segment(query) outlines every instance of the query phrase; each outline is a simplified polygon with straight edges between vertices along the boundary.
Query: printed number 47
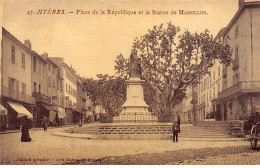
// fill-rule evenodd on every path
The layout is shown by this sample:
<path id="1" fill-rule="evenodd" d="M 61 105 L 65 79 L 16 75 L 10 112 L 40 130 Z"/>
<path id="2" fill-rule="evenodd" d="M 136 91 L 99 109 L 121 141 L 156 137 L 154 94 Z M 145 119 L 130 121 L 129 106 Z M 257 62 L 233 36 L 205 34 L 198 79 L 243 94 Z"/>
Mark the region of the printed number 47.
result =
<path id="1" fill-rule="evenodd" d="M 33 11 L 28 11 L 27 13 L 28 15 L 32 15 L 33 13 Z"/>

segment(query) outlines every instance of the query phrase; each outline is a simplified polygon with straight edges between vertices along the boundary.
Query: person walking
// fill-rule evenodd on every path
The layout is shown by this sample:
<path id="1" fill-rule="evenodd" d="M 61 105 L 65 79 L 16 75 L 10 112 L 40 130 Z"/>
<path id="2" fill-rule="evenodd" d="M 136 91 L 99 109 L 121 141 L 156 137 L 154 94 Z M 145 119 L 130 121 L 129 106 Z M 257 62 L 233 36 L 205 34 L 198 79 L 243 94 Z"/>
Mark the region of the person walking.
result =
<path id="1" fill-rule="evenodd" d="M 82 127 L 82 121 L 83 120 L 79 119 L 79 127 Z"/>
<path id="2" fill-rule="evenodd" d="M 180 115 L 177 115 L 177 119 L 179 119 L 177 121 L 179 128 L 178 132 L 180 133 L 180 124 L 181 122 Z"/>
<path id="3" fill-rule="evenodd" d="M 173 122 L 172 128 L 173 138 L 173 142 L 178 142 L 178 138 L 179 126 L 177 122 Z"/>
<path id="4" fill-rule="evenodd" d="M 26 117 L 28 116 L 25 116 L 20 119 L 22 119 L 21 128 L 22 135 L 21 136 L 21 142 L 30 142 L 32 140 L 29 133 L 29 129 L 31 128 L 31 121 Z"/>
<path id="5" fill-rule="evenodd" d="M 43 121 L 43 125 L 44 131 L 47 131 L 47 129 L 49 121 L 47 117 L 45 116 L 44 115 Z"/>

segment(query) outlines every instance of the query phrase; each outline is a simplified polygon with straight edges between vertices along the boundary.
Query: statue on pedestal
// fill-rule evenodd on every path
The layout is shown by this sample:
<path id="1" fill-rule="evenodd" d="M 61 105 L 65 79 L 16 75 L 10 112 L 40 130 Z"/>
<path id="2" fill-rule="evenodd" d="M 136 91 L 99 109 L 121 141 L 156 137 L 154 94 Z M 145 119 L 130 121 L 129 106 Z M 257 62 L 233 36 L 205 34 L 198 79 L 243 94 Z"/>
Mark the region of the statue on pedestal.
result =
<path id="1" fill-rule="evenodd" d="M 132 52 L 130 56 L 130 77 L 139 77 L 140 79 L 141 75 L 141 59 L 137 56 L 138 55 Z"/>

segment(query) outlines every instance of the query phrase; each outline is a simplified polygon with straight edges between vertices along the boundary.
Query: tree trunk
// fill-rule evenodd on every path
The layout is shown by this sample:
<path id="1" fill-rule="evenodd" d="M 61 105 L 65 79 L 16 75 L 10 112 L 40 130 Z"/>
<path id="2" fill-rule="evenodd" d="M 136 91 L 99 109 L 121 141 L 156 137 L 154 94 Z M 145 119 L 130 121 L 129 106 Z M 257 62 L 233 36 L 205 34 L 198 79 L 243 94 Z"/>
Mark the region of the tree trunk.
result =
<path id="1" fill-rule="evenodd" d="M 172 101 L 168 101 L 166 105 L 166 116 L 169 117 L 169 121 L 172 122 L 176 120 L 177 118 L 176 111 L 175 113 L 173 109 L 173 105 Z"/>

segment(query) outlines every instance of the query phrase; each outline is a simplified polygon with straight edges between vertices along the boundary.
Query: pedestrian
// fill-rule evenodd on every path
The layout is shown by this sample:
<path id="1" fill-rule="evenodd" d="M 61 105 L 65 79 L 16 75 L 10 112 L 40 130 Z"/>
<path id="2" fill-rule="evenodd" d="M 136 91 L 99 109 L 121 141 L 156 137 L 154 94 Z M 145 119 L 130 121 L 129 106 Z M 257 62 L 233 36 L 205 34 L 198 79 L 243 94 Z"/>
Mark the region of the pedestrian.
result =
<path id="1" fill-rule="evenodd" d="M 179 128 L 178 132 L 180 133 L 180 124 L 181 122 L 180 115 L 177 115 L 177 119 L 179 119 L 177 121 Z"/>
<path id="2" fill-rule="evenodd" d="M 82 120 L 80 118 L 79 123 L 79 127 L 82 127 Z"/>
<path id="3" fill-rule="evenodd" d="M 26 117 L 28 116 L 25 116 L 20 119 L 22 120 L 21 127 L 21 131 L 22 133 L 21 138 L 21 142 L 30 142 L 32 140 L 29 133 L 29 129 L 31 128 L 31 123 L 32 125 L 31 121 Z"/>
<path id="4" fill-rule="evenodd" d="M 44 131 L 47 131 L 47 129 L 49 121 L 47 117 L 45 115 L 42 122 Z"/>
<path id="5" fill-rule="evenodd" d="M 178 135 L 179 127 L 178 123 L 174 121 L 172 127 L 173 138 L 173 142 L 178 142 Z"/>

